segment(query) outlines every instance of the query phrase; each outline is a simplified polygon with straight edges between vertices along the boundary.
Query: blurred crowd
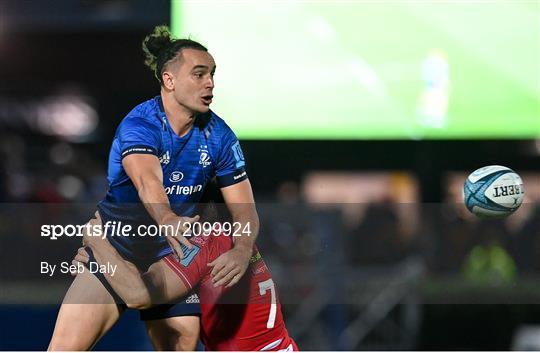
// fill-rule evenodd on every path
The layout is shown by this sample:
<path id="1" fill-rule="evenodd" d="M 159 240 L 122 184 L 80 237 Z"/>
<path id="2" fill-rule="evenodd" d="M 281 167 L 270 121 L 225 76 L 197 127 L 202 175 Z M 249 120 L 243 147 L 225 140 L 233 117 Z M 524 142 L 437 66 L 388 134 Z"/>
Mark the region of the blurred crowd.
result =
<path id="1" fill-rule="evenodd" d="M 94 203 L 103 197 L 107 187 L 106 172 L 106 162 L 99 159 L 92 147 L 81 144 L 71 144 L 61 141 L 51 142 L 49 139 L 37 136 L 32 137 L 33 141 L 29 143 L 28 139 L 16 134 L 3 133 L 0 139 L 0 201 L 8 203 L 35 203 L 56 203 L 71 202 L 84 203 L 89 202 Z"/>
<path id="2" fill-rule="evenodd" d="M 336 230 L 326 239 L 316 236 L 313 214 L 307 214 L 305 210 L 320 205 L 310 205 L 297 199 L 290 200 L 296 189 L 286 182 L 277 194 L 281 210 L 270 217 L 268 222 L 263 222 L 264 235 L 259 242 L 274 250 L 270 256 L 278 258 L 278 263 L 293 264 L 303 258 L 307 262 L 315 261 L 325 249 L 325 242 L 338 241 L 344 257 L 343 263 L 352 267 L 393 265 L 412 257 L 421 258 L 429 275 L 462 275 L 471 280 L 483 282 L 509 282 L 521 276 L 536 275 L 540 274 L 540 220 L 540 204 L 527 200 L 517 212 L 504 219 L 479 219 L 468 212 L 461 202 L 429 203 L 416 205 L 397 203 L 386 199 L 364 204 L 362 212 L 351 222 L 349 212 L 344 212 L 342 205 L 331 205 L 315 215 L 319 220 L 337 215 L 332 227 Z M 409 220 L 403 218 L 411 214 L 410 210 L 419 221 L 412 229 Z"/>

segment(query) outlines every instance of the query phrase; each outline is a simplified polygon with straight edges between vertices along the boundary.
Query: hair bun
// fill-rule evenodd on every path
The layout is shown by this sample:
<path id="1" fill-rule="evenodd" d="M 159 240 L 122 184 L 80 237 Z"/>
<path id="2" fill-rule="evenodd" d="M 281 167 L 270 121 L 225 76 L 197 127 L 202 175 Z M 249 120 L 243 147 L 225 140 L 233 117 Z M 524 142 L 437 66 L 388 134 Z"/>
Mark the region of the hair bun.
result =
<path id="1" fill-rule="evenodd" d="M 159 56 L 174 40 L 171 33 L 169 29 L 166 25 L 159 25 L 154 28 L 151 34 L 147 35 L 143 41 L 142 48 L 144 52 L 145 58 L 145 64 L 151 69 L 155 72 L 157 65 L 157 60 Z"/>

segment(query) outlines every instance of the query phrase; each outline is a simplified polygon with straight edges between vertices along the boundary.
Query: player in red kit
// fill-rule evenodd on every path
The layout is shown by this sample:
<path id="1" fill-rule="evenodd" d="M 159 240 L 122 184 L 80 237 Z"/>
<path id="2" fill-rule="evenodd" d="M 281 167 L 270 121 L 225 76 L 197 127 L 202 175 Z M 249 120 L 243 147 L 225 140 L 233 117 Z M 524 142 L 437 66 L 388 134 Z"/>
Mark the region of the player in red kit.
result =
<path id="1" fill-rule="evenodd" d="M 157 304 L 177 302 L 194 288 L 199 295 L 201 307 L 201 339 L 207 350 L 225 351 L 223 350 L 252 351 L 270 350 L 275 351 L 298 351 L 297 345 L 289 336 L 284 323 L 275 286 L 268 268 L 256 247 L 254 247 L 248 270 L 238 283 L 232 287 L 214 286 L 211 274 L 213 261 L 221 255 L 233 247 L 232 237 L 219 232 L 208 235 L 194 236 L 190 238 L 193 248 L 184 250 L 185 257 L 180 261 L 175 255 L 170 255 L 165 258 L 166 270 L 154 271 L 152 266 L 143 275 L 130 263 L 125 261 L 108 241 L 99 237 L 87 237 L 87 245 L 92 249 L 88 253 L 81 248 L 76 259 L 81 262 L 96 261 L 101 264 L 109 263 L 118 266 L 114 276 L 107 274 L 106 278 L 114 290 L 130 308 L 145 309 Z"/>

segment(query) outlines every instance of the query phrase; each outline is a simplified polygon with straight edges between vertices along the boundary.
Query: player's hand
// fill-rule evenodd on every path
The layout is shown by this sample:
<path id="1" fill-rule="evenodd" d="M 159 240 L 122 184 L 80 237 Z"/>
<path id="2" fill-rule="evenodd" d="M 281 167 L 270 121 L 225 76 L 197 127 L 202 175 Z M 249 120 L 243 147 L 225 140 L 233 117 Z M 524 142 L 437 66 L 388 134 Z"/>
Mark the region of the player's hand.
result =
<path id="1" fill-rule="evenodd" d="M 166 216 L 161 220 L 160 225 L 165 231 L 166 238 L 173 251 L 180 259 L 184 258 L 184 254 L 181 248 L 181 244 L 185 246 L 189 249 L 191 249 L 192 245 L 189 241 L 189 236 L 191 236 L 191 225 L 199 220 L 200 217 L 197 215 L 193 217 L 183 217 L 172 214 L 167 216 Z"/>
<path id="2" fill-rule="evenodd" d="M 84 234 L 82 242 L 83 246 L 90 246 L 96 242 L 103 239 L 102 233 L 102 221 L 100 215 L 98 211 L 96 211 L 93 218 L 88 221 L 85 225 L 83 230 Z"/>
<path id="3" fill-rule="evenodd" d="M 249 264 L 253 249 L 233 248 L 220 256 L 212 262 L 207 265 L 209 266 L 213 266 L 211 273 L 213 284 L 214 282 L 214 287 L 225 285 L 225 287 L 230 287 L 236 284 L 244 274 Z"/>
<path id="4" fill-rule="evenodd" d="M 80 247 L 82 248 L 79 248 L 77 253 L 72 261 L 72 265 L 86 264 L 88 263 L 90 258 L 88 253 L 87 252 L 84 247 Z M 77 275 L 77 271 L 72 271 L 70 275 L 75 276 Z"/>

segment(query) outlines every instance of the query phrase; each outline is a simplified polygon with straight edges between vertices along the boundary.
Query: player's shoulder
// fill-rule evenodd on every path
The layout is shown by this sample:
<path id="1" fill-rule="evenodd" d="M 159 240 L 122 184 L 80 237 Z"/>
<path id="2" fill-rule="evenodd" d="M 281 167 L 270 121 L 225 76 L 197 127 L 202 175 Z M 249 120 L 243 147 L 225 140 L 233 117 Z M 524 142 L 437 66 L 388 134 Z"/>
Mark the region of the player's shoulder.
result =
<path id="1" fill-rule="evenodd" d="M 201 115 L 196 120 L 195 124 L 205 135 L 207 139 L 221 139 L 222 137 L 233 133 L 232 129 L 229 126 L 221 117 L 217 115 L 214 111 L 210 110 L 209 112 Z"/>
<path id="2" fill-rule="evenodd" d="M 120 123 L 120 127 L 126 127 L 134 125 L 143 125 L 146 127 L 154 127 L 161 130 L 161 121 L 159 117 L 160 108 L 159 103 L 157 99 L 159 97 L 154 97 L 135 106 L 124 118 Z"/>

